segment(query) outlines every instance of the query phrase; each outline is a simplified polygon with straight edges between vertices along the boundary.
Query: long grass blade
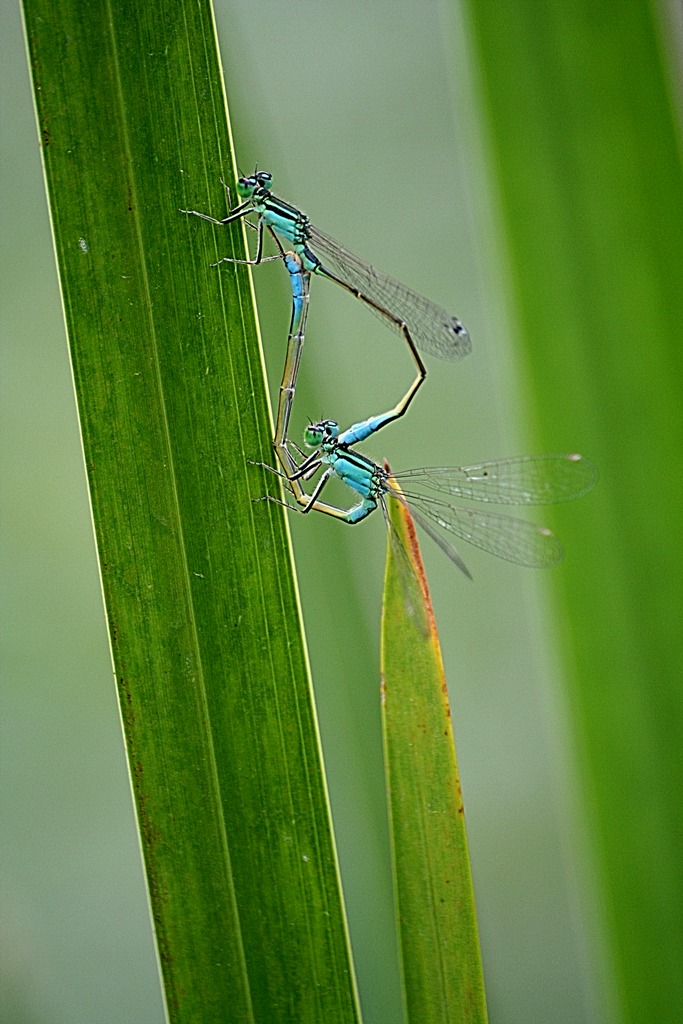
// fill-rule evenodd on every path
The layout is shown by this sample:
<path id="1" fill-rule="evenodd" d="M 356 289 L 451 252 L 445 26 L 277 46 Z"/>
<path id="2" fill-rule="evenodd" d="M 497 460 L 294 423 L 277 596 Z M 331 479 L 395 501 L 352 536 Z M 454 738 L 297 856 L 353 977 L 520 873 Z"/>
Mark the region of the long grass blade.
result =
<path id="1" fill-rule="evenodd" d="M 241 231 L 222 231 L 220 253 L 211 233 L 178 214 L 179 207 L 223 202 L 220 174 L 231 176 L 233 163 L 210 3 L 148 1 L 143 5 L 25 0 L 25 20 L 56 251 L 63 295 L 114 664 L 169 1017 L 174 1022 L 356 1021 L 356 999 L 288 540 L 281 511 L 253 503 L 262 482 L 248 460 L 268 458 L 271 435 L 250 281 L 245 269 L 219 273 L 210 266 L 228 245 L 243 256 Z"/>

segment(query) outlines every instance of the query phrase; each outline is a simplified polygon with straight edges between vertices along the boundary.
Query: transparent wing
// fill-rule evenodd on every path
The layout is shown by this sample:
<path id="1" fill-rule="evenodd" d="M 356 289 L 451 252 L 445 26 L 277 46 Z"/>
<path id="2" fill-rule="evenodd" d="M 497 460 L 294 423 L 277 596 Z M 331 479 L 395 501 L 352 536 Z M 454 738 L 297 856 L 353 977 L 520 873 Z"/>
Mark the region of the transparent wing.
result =
<path id="1" fill-rule="evenodd" d="M 428 518 L 418 511 L 417 502 L 407 500 L 403 492 L 399 492 L 392 488 L 386 492 L 406 507 L 413 518 L 451 560 L 456 566 L 467 578 L 472 579 L 470 572 L 455 546 L 433 528 Z M 409 559 L 406 553 L 406 562 L 410 565 Z"/>
<path id="2" fill-rule="evenodd" d="M 558 503 L 580 497 L 592 488 L 597 479 L 597 470 L 590 461 L 577 454 L 527 456 L 464 467 L 415 469 L 394 474 L 398 482 L 412 480 L 431 490 L 477 501 L 519 505 L 537 505 Z"/>
<path id="3" fill-rule="evenodd" d="M 564 553 L 561 544 L 550 530 L 524 520 L 501 513 L 455 506 L 432 497 L 403 491 L 403 497 L 416 520 L 462 570 L 462 561 L 456 551 L 454 558 L 448 549 L 452 546 L 434 529 L 434 525 L 449 536 L 456 537 L 505 560 L 529 567 L 540 568 L 551 567 L 561 561 Z"/>
<path id="4" fill-rule="evenodd" d="M 405 322 L 417 348 L 430 355 L 455 361 L 471 352 L 471 343 L 468 332 L 460 320 L 426 298 L 357 257 L 334 239 L 309 224 L 308 233 L 312 250 L 330 270 L 351 288 L 357 290 Z M 393 326 L 400 333 L 398 325 Z"/>

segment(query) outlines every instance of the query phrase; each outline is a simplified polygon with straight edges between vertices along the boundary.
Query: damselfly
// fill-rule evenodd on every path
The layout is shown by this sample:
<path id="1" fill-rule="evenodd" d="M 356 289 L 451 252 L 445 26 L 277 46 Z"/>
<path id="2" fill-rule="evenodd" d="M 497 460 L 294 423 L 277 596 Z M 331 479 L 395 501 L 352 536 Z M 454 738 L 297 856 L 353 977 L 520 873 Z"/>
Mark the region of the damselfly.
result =
<path id="1" fill-rule="evenodd" d="M 309 425 L 304 434 L 305 445 L 314 451 L 294 468 L 280 474 L 298 504 L 294 506 L 271 496 L 264 498 L 305 513 L 314 509 L 351 524 L 359 523 L 380 506 L 388 524 L 387 498 L 391 497 L 407 507 L 415 520 L 465 575 L 472 576 L 449 538 L 456 537 L 499 557 L 521 565 L 540 568 L 556 565 L 564 555 L 559 541 L 550 530 L 513 516 L 481 508 L 481 502 L 508 505 L 535 505 L 550 504 L 578 498 L 591 489 L 598 476 L 592 463 L 576 453 L 526 456 L 468 466 L 445 468 L 421 468 L 393 474 L 355 450 L 355 446 L 383 427 L 388 422 L 383 414 L 358 423 L 341 433 L 337 421 L 325 420 Z M 321 502 L 320 497 L 327 483 L 335 476 L 362 497 L 360 502 L 346 509 Z M 479 509 L 456 505 L 437 494 L 480 502 Z M 309 495 L 301 482 L 311 480 L 318 471 L 323 472 Z M 291 466 L 297 461 L 289 451 Z"/>
<path id="2" fill-rule="evenodd" d="M 272 175 L 265 171 L 255 171 L 253 175 L 239 179 L 237 189 L 241 202 L 222 219 L 194 210 L 184 210 L 180 212 L 197 216 L 216 225 L 226 225 L 255 213 L 256 223 L 247 220 L 257 231 L 256 254 L 254 260 L 242 260 L 225 257 L 218 262 L 244 263 L 254 265 L 283 258 L 285 254 L 278 235 L 301 257 L 304 271 L 329 278 L 363 302 L 406 340 L 420 374 L 420 384 L 427 374 L 419 352 L 451 360 L 458 359 L 471 352 L 471 343 L 467 330 L 459 319 L 398 281 L 371 266 L 315 227 L 301 211 L 277 197 L 271 191 Z M 278 246 L 279 255 L 267 257 L 263 255 L 264 227 Z"/>

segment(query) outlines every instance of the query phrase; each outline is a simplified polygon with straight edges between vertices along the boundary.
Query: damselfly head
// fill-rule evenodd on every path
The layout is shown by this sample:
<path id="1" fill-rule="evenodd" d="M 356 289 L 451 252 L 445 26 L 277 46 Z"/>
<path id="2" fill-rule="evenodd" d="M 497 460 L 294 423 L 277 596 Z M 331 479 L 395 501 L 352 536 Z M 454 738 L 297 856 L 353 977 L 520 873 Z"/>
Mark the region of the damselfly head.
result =
<path id="1" fill-rule="evenodd" d="M 272 182 L 272 173 L 263 171 L 259 172 L 256 169 L 253 174 L 249 176 L 239 178 L 237 185 L 237 191 L 241 199 L 250 199 L 259 188 L 269 192 Z"/>
<path id="2" fill-rule="evenodd" d="M 324 420 L 314 424 L 311 422 L 304 432 L 304 442 L 307 447 L 314 448 L 322 447 L 333 442 L 338 438 L 340 430 L 338 422 L 333 420 Z"/>
<path id="3" fill-rule="evenodd" d="M 237 192 L 241 199 L 246 199 L 251 198 L 257 186 L 256 180 L 254 176 L 240 178 L 237 183 Z"/>

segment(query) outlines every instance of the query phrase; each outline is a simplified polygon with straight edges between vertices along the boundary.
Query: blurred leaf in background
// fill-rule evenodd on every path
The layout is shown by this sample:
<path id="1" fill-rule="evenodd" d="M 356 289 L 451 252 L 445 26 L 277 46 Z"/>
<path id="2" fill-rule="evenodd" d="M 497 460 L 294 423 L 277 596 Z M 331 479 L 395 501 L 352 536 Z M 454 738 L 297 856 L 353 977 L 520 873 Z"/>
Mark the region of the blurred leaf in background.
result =
<path id="1" fill-rule="evenodd" d="M 567 666 L 568 691 L 586 816 L 598 860 L 605 933 L 610 948 L 621 1016 L 630 1022 L 683 1020 L 683 851 L 681 847 L 681 794 L 683 790 L 683 683 L 680 630 L 683 619 L 683 535 L 678 525 L 683 495 L 680 467 L 683 450 L 683 180 L 679 128 L 672 105 L 681 103 L 662 42 L 668 26 L 657 21 L 657 7 L 645 2 L 544 5 L 524 1 L 516 4 L 473 3 L 469 6 L 510 270 L 524 350 L 530 412 L 546 447 L 554 448 L 570 425 L 573 439 L 600 465 L 602 477 L 593 501 L 579 504 L 563 528 L 572 549 L 581 544 L 589 555 L 561 576 L 556 605 Z"/>

